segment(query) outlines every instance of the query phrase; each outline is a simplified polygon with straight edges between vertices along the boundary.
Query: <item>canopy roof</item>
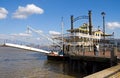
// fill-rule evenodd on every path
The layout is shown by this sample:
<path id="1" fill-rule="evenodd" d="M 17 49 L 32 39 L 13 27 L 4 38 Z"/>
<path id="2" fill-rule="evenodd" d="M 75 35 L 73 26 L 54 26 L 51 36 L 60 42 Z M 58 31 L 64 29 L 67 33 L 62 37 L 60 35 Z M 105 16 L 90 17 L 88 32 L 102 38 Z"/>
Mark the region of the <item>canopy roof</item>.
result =
<path id="1" fill-rule="evenodd" d="M 89 25 L 86 23 L 83 24 L 83 25 L 78 28 L 73 28 L 75 29 L 66 30 L 69 32 L 80 32 L 89 33 Z M 92 31 L 92 33 L 99 33 L 103 34 L 103 32 L 99 29 L 97 30 Z M 106 34 L 101 36 L 112 36 L 114 34 L 110 34 L 104 33 Z"/>
<path id="2" fill-rule="evenodd" d="M 81 32 L 79 31 L 89 32 L 88 27 L 89 27 L 88 24 L 84 23 L 83 25 L 78 28 L 73 28 L 75 29 L 66 30 L 69 32 Z"/>

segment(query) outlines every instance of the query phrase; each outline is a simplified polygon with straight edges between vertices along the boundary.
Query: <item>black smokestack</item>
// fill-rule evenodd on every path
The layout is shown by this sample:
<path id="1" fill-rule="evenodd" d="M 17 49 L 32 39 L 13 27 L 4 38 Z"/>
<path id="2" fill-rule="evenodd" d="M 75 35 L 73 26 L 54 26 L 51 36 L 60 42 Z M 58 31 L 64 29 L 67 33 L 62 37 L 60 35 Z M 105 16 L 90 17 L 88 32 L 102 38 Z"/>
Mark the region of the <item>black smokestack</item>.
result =
<path id="1" fill-rule="evenodd" d="M 71 16 L 71 30 L 73 30 L 73 22 L 74 18 L 72 14 Z M 71 31 L 71 33 L 72 33 L 72 32 Z"/>
<path id="2" fill-rule="evenodd" d="M 91 14 L 92 16 L 91 9 L 88 14 L 89 16 L 89 35 L 92 35 L 92 25 Z"/>

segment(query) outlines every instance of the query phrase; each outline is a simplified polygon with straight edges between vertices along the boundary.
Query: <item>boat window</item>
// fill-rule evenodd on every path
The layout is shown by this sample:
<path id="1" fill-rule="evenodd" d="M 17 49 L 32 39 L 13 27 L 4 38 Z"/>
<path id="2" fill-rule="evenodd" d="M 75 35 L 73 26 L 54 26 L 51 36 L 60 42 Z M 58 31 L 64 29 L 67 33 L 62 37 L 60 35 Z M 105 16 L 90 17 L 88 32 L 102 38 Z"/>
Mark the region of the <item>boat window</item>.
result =
<path id="1" fill-rule="evenodd" d="M 97 37 L 97 34 L 96 35 Z"/>

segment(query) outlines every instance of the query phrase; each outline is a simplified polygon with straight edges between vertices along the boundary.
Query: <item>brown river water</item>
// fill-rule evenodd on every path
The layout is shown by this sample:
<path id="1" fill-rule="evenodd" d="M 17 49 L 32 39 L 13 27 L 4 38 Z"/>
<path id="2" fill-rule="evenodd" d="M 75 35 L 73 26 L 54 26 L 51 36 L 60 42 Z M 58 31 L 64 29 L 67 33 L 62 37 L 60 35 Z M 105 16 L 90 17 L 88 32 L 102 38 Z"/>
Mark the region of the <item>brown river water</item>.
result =
<path id="1" fill-rule="evenodd" d="M 53 61 L 47 60 L 47 59 L 46 55 L 41 53 L 28 51 L 26 50 L 19 49 L 15 48 L 5 47 L 0 47 L 0 78 L 82 78 L 82 74 L 78 73 L 74 73 L 71 71 L 69 71 L 65 63 L 63 62 L 57 61 Z"/>

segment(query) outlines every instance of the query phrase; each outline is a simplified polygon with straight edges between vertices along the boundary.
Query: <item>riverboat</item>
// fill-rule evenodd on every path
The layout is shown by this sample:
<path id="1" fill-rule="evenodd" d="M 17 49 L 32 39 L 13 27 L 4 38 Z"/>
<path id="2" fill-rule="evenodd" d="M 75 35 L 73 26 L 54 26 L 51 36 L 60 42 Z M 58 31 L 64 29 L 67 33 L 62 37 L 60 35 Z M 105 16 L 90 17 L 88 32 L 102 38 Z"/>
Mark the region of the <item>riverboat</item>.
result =
<path id="1" fill-rule="evenodd" d="M 94 44 L 98 44 L 100 47 L 101 48 L 105 48 L 105 46 L 113 46 L 112 41 L 114 40 L 113 37 L 114 39 L 114 34 L 112 33 L 113 34 L 108 34 L 104 32 L 100 29 L 100 27 L 99 25 L 97 29 L 95 28 L 93 28 L 91 20 L 91 11 L 89 11 L 88 16 L 84 17 L 86 16 L 74 18 L 75 17 L 71 16 L 71 29 L 67 30 L 68 33 L 60 36 L 54 37 L 54 39 L 61 40 L 63 40 L 60 43 L 62 42 L 61 46 L 62 45 L 61 51 L 62 49 L 62 55 L 59 55 L 59 53 L 55 54 L 56 53 L 52 53 L 48 54 L 48 58 L 50 56 L 58 56 L 62 57 L 60 56 L 64 57 L 65 56 L 76 55 L 81 52 L 85 52 L 86 50 L 86 52 L 90 51 L 93 52 L 93 46 Z M 82 19 L 81 18 L 85 19 L 83 18 L 88 18 L 89 20 L 89 22 L 87 23 L 82 23 L 84 24 L 78 27 L 79 28 L 74 28 L 73 26 L 73 22 L 75 22 L 78 18 Z"/>

